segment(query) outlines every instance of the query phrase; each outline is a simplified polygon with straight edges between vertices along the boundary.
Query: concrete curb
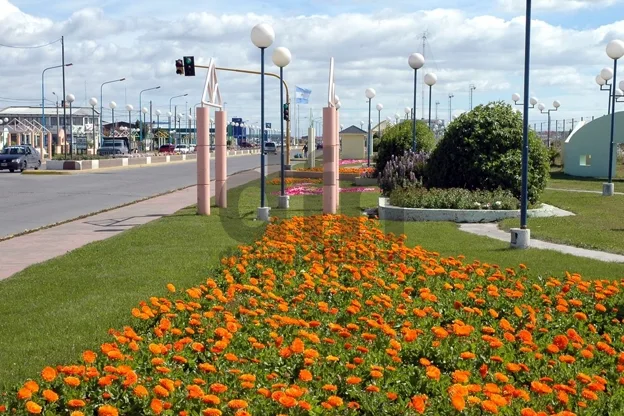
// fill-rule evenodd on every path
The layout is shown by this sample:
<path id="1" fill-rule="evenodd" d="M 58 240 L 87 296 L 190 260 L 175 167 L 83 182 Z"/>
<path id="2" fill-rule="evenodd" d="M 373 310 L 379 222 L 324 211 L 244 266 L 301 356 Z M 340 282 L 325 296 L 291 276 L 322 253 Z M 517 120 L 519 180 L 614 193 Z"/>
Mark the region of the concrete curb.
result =
<path id="1" fill-rule="evenodd" d="M 486 223 L 497 222 L 504 219 L 520 217 L 520 210 L 481 210 L 439 209 L 411 208 L 398 207 L 389 205 L 389 199 L 384 197 L 379 197 L 379 220 L 406 221 L 447 221 L 459 223 Z M 569 216 L 575 215 L 575 214 L 544 203 L 540 208 L 528 210 L 528 216 L 534 218 Z"/>
<path id="2" fill-rule="evenodd" d="M 135 166 L 144 166 L 177 162 L 197 160 L 197 154 L 174 154 L 172 155 L 146 156 L 144 157 L 127 157 L 107 159 L 77 160 L 79 161 L 69 160 L 50 160 L 46 161 L 45 170 L 62 171 L 74 171 L 95 170 Z M 227 156 L 238 156 L 259 154 L 260 150 L 229 150 Z M 211 153 L 211 158 L 214 158 L 214 153 Z"/>

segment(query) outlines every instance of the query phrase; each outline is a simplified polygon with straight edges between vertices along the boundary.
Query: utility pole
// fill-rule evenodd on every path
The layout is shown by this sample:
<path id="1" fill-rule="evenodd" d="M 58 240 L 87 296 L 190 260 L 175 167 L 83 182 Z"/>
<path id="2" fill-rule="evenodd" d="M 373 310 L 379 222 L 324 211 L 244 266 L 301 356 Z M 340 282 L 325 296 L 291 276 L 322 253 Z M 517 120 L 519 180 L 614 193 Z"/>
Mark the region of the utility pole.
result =
<path id="1" fill-rule="evenodd" d="M 424 119 L 424 113 L 425 93 L 425 87 L 424 80 L 425 72 L 427 71 L 420 71 L 422 72 L 421 93 L 421 118 Z M 422 36 L 422 52 L 423 58 L 425 57 L 426 41 L 427 41 L 428 31 L 425 31 Z M 416 116 L 415 112 L 416 110 L 414 108 L 414 119 Z"/>
<path id="2" fill-rule="evenodd" d="M 65 144 L 63 146 L 65 158 L 67 157 L 67 147 L 66 145 L 68 137 L 66 127 L 66 107 L 65 103 L 66 99 L 65 78 L 65 66 L 64 43 L 64 36 L 61 37 L 62 55 L 62 81 L 63 95 L 61 100 L 63 107 L 63 128 Z M 58 133 L 57 138 L 58 140 Z M 60 145 L 60 139 L 59 142 Z"/>
<path id="3" fill-rule="evenodd" d="M 471 111 L 473 108 L 473 92 L 476 88 L 477 87 L 473 84 L 470 84 L 469 87 L 469 106 Z"/>

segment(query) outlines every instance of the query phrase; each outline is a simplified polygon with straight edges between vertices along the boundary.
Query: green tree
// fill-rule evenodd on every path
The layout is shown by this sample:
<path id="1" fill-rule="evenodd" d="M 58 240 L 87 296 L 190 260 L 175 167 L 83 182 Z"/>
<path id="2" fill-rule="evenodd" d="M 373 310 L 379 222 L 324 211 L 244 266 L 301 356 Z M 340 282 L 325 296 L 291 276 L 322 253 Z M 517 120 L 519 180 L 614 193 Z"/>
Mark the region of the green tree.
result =
<path id="1" fill-rule="evenodd" d="M 523 129 L 522 124 L 522 116 L 509 105 L 502 102 L 496 102 L 485 105 L 479 105 L 470 112 L 461 115 L 449 125 L 443 137 L 433 152 L 427 165 L 425 176 L 426 187 L 449 188 L 456 187 L 470 189 L 494 190 L 498 188 L 511 191 L 518 199 L 521 195 L 521 170 Z M 528 193 L 529 201 L 533 203 L 537 202 L 546 185 L 549 172 L 549 160 L 547 148 L 532 130 L 529 134 L 529 162 Z"/>
<path id="2" fill-rule="evenodd" d="M 378 172 L 382 172 L 386 165 L 391 159 L 393 155 L 402 156 L 407 150 L 411 150 L 412 146 L 412 120 L 405 120 L 400 123 L 385 129 L 381 138 L 377 146 L 377 162 L 376 167 Z M 416 152 L 429 152 L 435 147 L 435 138 L 433 133 L 428 127 L 426 122 L 418 120 L 416 123 Z"/>

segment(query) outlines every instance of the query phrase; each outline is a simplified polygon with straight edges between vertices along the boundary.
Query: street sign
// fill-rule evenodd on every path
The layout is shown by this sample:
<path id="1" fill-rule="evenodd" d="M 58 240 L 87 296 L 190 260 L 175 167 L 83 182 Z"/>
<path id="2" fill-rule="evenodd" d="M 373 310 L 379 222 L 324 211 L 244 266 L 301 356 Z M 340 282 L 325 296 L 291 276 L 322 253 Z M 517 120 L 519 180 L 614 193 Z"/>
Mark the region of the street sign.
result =
<path id="1" fill-rule="evenodd" d="M 269 122 L 265 123 L 266 128 L 269 129 L 271 128 L 271 123 L 267 123 Z"/>

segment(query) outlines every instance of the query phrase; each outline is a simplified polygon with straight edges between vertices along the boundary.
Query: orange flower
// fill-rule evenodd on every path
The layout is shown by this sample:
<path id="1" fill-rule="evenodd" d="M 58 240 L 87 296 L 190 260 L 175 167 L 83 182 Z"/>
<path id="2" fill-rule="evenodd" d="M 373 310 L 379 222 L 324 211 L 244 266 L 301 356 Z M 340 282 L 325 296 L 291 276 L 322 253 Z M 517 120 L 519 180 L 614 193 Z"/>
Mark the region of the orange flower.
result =
<path id="1" fill-rule="evenodd" d="M 466 406 L 466 402 L 463 396 L 456 394 L 451 397 L 452 406 L 458 411 L 463 411 Z"/>
<path id="2" fill-rule="evenodd" d="M 325 385 L 321 388 L 326 391 L 337 391 L 337 386 L 328 384 Z"/>
<path id="3" fill-rule="evenodd" d="M 227 386 L 224 385 L 219 383 L 214 383 L 210 385 L 209 389 L 214 393 L 218 394 L 226 392 L 228 390 Z"/>
<path id="4" fill-rule="evenodd" d="M 64 380 L 65 384 L 66 384 L 72 387 L 76 387 L 80 385 L 80 379 L 76 378 L 78 377 L 69 376 L 67 377 L 65 377 Z"/>
<path id="5" fill-rule="evenodd" d="M 42 379 L 48 382 L 49 382 L 53 381 L 56 377 L 57 376 L 57 372 L 54 368 L 50 367 L 46 367 L 42 370 L 41 375 Z"/>
<path id="6" fill-rule="evenodd" d="M 432 365 L 432 366 L 427 367 L 426 374 L 427 377 L 431 379 L 439 380 L 441 375 L 441 374 L 440 370 L 436 367 Z"/>
<path id="7" fill-rule="evenodd" d="M 283 406 L 287 408 L 291 408 L 296 406 L 298 405 L 298 401 L 294 398 L 287 395 L 284 395 L 279 398 L 278 402 Z"/>
<path id="8" fill-rule="evenodd" d="M 236 399 L 234 400 L 230 400 L 227 405 L 228 405 L 229 408 L 234 409 L 243 409 L 247 407 L 248 405 L 246 401 L 244 400 L 240 400 Z"/>
<path id="9" fill-rule="evenodd" d="M 147 397 L 149 394 L 148 390 L 145 387 L 141 385 L 137 385 L 134 389 L 133 391 L 136 396 L 142 398 Z"/>
<path id="10" fill-rule="evenodd" d="M 114 406 L 108 405 L 103 405 L 98 408 L 98 416 L 118 416 L 118 411 Z"/>
<path id="11" fill-rule="evenodd" d="M 463 352 L 460 354 L 460 358 L 467 360 L 476 358 L 476 356 L 474 353 L 470 352 Z"/>
<path id="12" fill-rule="evenodd" d="M 331 405 L 335 407 L 339 407 L 343 405 L 343 401 L 340 397 L 336 396 L 330 396 L 327 400 L 327 402 Z"/>
<path id="13" fill-rule="evenodd" d="M 552 393 L 552 388 L 551 388 L 547 385 L 538 381 L 532 381 L 531 384 L 531 390 L 536 393 L 541 394 L 548 394 Z"/>
<path id="14" fill-rule="evenodd" d="M 222 413 L 219 409 L 209 408 L 202 410 L 202 412 L 203 416 L 221 416 L 222 414 Z"/>
<path id="15" fill-rule="evenodd" d="M 67 404 L 68 406 L 74 408 L 80 408 L 85 406 L 86 404 L 83 400 L 77 399 L 72 399 L 67 402 Z"/>
<path id="16" fill-rule="evenodd" d="M 312 373 L 309 371 L 304 369 L 299 372 L 299 380 L 302 381 L 307 382 L 312 380 L 313 378 Z"/>
<path id="17" fill-rule="evenodd" d="M 94 352 L 89 350 L 85 351 L 84 351 L 82 355 L 83 361 L 88 364 L 94 363 L 98 355 Z"/>
<path id="18" fill-rule="evenodd" d="M 158 414 L 162 413 L 162 412 L 164 409 L 164 405 L 162 401 L 158 399 L 154 398 L 151 402 L 150 405 L 151 410 L 155 413 Z"/>
<path id="19" fill-rule="evenodd" d="M 49 402 L 54 402 L 58 401 L 59 397 L 58 394 L 51 390 L 47 389 L 43 391 L 42 394 L 45 400 Z"/>
<path id="20" fill-rule="evenodd" d="M 558 360 L 564 363 L 571 364 L 575 362 L 576 360 L 573 356 L 569 355 L 561 355 Z"/>
<path id="21" fill-rule="evenodd" d="M 26 401 L 26 409 L 28 413 L 33 414 L 41 414 L 42 410 L 42 407 L 36 403 L 32 401 L 28 401 L 27 403 Z"/>
<path id="22" fill-rule="evenodd" d="M 410 402 L 410 407 L 414 408 L 416 412 L 422 414 L 425 412 L 427 396 L 425 395 L 416 395 L 418 396 L 413 396 Z"/>
<path id="23" fill-rule="evenodd" d="M 457 370 L 452 373 L 452 377 L 455 383 L 467 383 L 469 379 L 470 375 L 470 371 Z"/>
<path id="24" fill-rule="evenodd" d="M 32 396 L 32 391 L 29 389 L 25 387 L 22 387 L 17 393 L 17 395 L 18 399 L 23 400 L 30 399 Z"/>
<path id="25" fill-rule="evenodd" d="M 498 407 L 494 401 L 490 400 L 484 400 L 481 404 L 481 405 L 484 410 L 493 414 L 498 414 Z"/>
<path id="26" fill-rule="evenodd" d="M 359 384 L 362 380 L 361 378 L 353 376 L 351 376 L 346 379 L 347 384 L 353 385 L 355 384 Z"/>

